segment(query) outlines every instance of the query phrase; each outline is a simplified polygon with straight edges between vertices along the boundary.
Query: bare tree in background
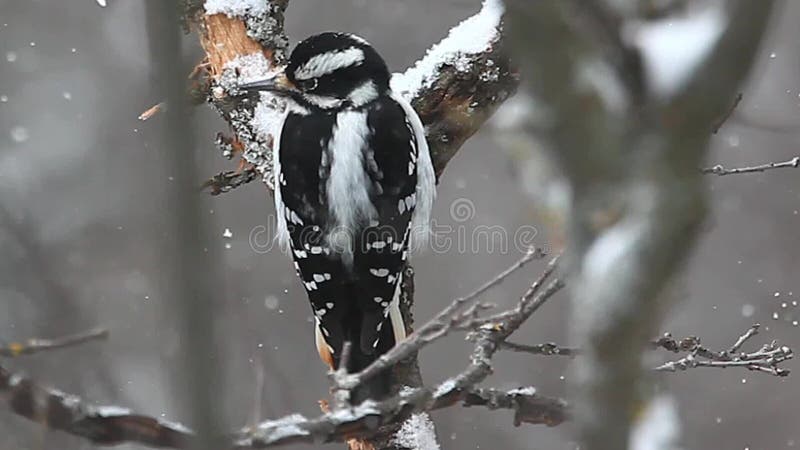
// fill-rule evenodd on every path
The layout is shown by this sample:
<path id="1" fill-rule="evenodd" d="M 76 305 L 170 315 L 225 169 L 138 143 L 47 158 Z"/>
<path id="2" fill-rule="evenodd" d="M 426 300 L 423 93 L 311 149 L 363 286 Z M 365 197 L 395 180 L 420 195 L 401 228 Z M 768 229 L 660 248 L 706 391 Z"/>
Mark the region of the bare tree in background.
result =
<path id="1" fill-rule="evenodd" d="M 642 361 L 645 350 L 657 348 L 686 355 L 655 370 L 672 371 L 700 367 L 737 367 L 783 376 L 789 372 L 779 365 L 792 356 L 791 350 L 774 342 L 748 353 L 741 349 L 760 329 L 754 325 L 725 351 L 708 350 L 695 338 L 676 340 L 667 335 L 652 342 L 668 304 L 663 292 L 691 249 L 706 211 L 703 172 L 717 175 L 798 166 L 797 159 L 754 169 L 702 169 L 710 135 L 720 117 L 725 117 L 755 54 L 773 2 L 723 2 L 572 0 L 544 2 L 486 0 L 480 12 L 454 29 L 415 66 L 393 78 L 393 88 L 409 98 L 425 124 L 437 175 L 444 175 L 447 163 L 503 102 L 516 92 L 522 74 L 524 91 L 534 99 L 521 123 L 523 134 L 545 142 L 570 191 L 568 247 L 564 259 L 532 249 L 515 264 L 419 325 L 409 338 L 359 374 L 331 373 L 332 392 L 350 390 L 382 370 L 393 370 L 396 394 L 388 400 L 353 405 L 333 403 L 312 419 L 296 414 L 224 434 L 217 406 L 225 391 L 213 359 L 216 344 L 211 303 L 219 287 L 214 258 L 197 245 L 205 231 L 192 181 L 198 179 L 191 155 L 191 113 L 186 109 L 177 15 L 172 5 L 148 2 L 148 34 L 155 75 L 164 87 L 166 133 L 163 140 L 170 151 L 170 170 L 177 179 L 171 194 L 175 298 L 184 346 L 182 365 L 191 428 L 114 407 L 96 407 L 0 367 L 0 390 L 15 413 L 103 445 L 132 442 L 155 447 L 262 448 L 296 442 L 346 442 L 351 449 L 433 449 L 441 447 L 428 411 L 459 405 L 514 410 L 514 423 L 557 425 L 573 418 L 582 448 L 605 449 L 677 448 L 677 436 L 642 435 L 650 415 L 638 418 L 637 411 L 658 408 Z M 205 185 L 218 195 L 259 178 L 270 184 L 272 139 L 281 105 L 238 95 L 239 84 L 265 77 L 285 60 L 288 44 L 283 26 L 288 0 L 256 2 L 219 0 L 184 3 L 185 22 L 199 37 L 207 58 L 193 72 L 193 91 L 219 111 L 232 132 L 217 139 L 224 156 L 242 158 L 239 170 L 217 174 Z M 570 357 L 577 355 L 571 402 L 541 395 L 531 386 L 511 390 L 478 387 L 492 375 L 492 358 L 499 351 Z M 575 347 L 512 342 L 512 334 L 567 283 L 571 288 Z M 710 33 L 672 74 L 654 74 L 652 60 L 659 57 L 641 36 L 666 19 L 696 21 Z M 453 332 L 467 332 L 473 351 L 464 368 L 436 386 L 424 386 L 416 361 L 416 352 Z M 479 301 L 485 293 L 532 260 L 548 256 L 550 264 L 510 310 L 498 311 Z M 0 348 L 0 355 L 9 357 L 76 344 L 105 334 L 98 332 L 61 339 L 15 344 Z M 425 295 L 424 285 L 415 289 L 411 266 L 403 290 L 403 312 L 409 325 L 415 295 Z M 146 119 L 164 108 L 162 104 L 144 114 Z"/>

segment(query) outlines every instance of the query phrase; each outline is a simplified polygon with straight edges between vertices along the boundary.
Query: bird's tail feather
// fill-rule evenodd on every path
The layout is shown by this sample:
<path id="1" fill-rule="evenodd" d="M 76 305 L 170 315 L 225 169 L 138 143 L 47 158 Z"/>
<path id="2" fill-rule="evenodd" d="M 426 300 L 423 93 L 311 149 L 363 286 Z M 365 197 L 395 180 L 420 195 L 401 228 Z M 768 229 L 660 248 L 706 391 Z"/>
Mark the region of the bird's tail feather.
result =
<path id="1" fill-rule="evenodd" d="M 377 347 L 373 347 L 373 342 L 364 342 L 361 336 L 355 336 L 364 332 L 363 325 L 359 331 L 353 330 L 350 360 L 347 367 L 349 373 L 359 372 L 368 366 L 380 356 L 387 352 L 401 340 L 405 338 L 405 327 L 398 306 L 396 298 L 390 309 L 389 320 L 385 320 L 377 336 Z M 387 398 L 391 393 L 394 378 L 393 371 L 390 367 L 366 381 L 352 392 L 351 399 L 355 404 L 360 403 L 367 399 L 381 400 Z M 361 318 L 363 323 L 371 322 L 365 318 Z"/>

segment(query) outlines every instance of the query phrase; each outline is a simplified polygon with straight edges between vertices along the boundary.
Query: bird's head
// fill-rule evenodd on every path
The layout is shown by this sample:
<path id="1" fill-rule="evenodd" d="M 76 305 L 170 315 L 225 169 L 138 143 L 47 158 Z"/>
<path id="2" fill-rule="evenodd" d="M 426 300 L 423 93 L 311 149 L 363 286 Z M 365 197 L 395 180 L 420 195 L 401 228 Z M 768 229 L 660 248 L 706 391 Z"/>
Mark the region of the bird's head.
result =
<path id="1" fill-rule="evenodd" d="M 283 71 L 278 72 L 271 78 L 240 86 L 243 90 L 268 91 L 294 101 L 305 107 L 314 107 L 324 109 L 338 109 L 361 106 L 370 102 L 389 89 L 390 74 L 384 60 L 367 41 L 355 35 L 336 32 L 326 32 L 309 37 L 298 44 L 293 51 Z"/>

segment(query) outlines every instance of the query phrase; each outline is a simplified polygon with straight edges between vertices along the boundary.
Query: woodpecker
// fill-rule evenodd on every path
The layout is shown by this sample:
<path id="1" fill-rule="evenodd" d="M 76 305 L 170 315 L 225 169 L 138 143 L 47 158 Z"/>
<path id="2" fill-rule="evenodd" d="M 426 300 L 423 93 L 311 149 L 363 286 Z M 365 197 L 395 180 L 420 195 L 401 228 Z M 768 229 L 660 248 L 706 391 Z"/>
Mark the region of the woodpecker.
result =
<path id="1" fill-rule="evenodd" d="M 315 320 L 315 342 L 321 359 L 334 369 L 338 369 L 344 342 L 352 343 L 347 371 L 358 372 L 406 337 L 406 330 L 399 309 L 399 298 L 404 271 L 410 248 L 419 246 L 426 237 L 435 191 L 435 176 L 421 120 L 408 102 L 390 88 L 390 73 L 384 60 L 367 41 L 353 34 L 328 32 L 312 36 L 299 43 L 292 52 L 286 66 L 268 79 L 241 86 L 246 90 L 267 91 L 284 99 L 286 106 L 281 133 L 273 140 L 274 198 L 278 219 L 278 238 L 288 245 L 298 275 L 307 293 Z M 390 376 L 384 373 L 354 397 L 356 401 L 388 395 Z"/>

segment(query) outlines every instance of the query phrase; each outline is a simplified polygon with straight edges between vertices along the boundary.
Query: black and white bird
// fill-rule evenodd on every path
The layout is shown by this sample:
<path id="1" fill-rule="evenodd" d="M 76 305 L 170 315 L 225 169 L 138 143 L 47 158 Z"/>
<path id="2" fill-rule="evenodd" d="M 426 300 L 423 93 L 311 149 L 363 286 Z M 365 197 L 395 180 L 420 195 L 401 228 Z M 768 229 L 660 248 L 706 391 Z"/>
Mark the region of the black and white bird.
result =
<path id="1" fill-rule="evenodd" d="M 347 369 L 351 372 L 361 370 L 405 337 L 405 326 L 398 307 L 404 268 L 413 242 L 415 248 L 425 239 L 435 193 L 435 177 L 422 123 L 408 102 L 390 89 L 390 74 L 384 60 L 366 40 L 352 34 L 327 32 L 307 38 L 295 47 L 284 70 L 269 79 L 245 85 L 243 89 L 267 91 L 286 99 L 286 113 L 281 132 L 274 141 L 274 184 L 279 238 L 288 244 L 299 276 L 307 292 L 315 319 L 315 340 L 320 357 L 332 368 L 338 368 L 344 342 L 351 341 L 352 351 Z M 385 375 L 376 380 L 354 400 L 385 395 L 389 389 Z"/>

